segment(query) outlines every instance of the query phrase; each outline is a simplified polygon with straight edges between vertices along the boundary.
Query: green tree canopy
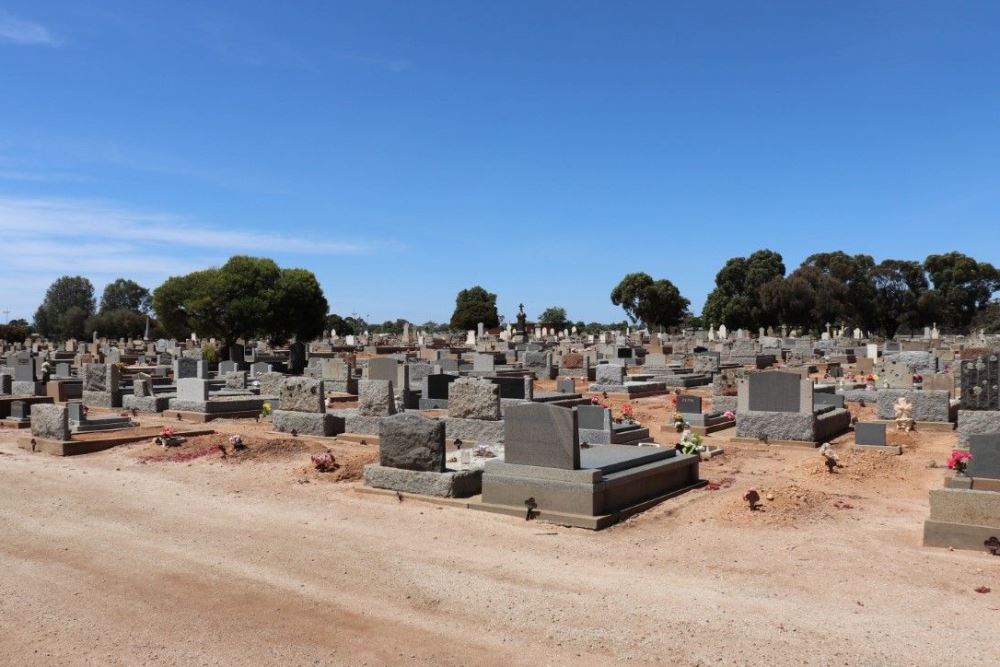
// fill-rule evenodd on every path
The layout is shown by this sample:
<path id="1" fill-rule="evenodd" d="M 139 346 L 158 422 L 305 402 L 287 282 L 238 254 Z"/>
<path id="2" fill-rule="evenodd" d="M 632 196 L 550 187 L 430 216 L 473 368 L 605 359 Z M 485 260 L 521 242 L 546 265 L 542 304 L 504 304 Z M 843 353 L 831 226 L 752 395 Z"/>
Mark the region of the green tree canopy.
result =
<path id="1" fill-rule="evenodd" d="M 538 318 L 538 323 L 546 327 L 559 329 L 568 328 L 569 322 L 565 308 L 553 306 L 545 309 Z"/>
<path id="2" fill-rule="evenodd" d="M 329 313 L 326 318 L 325 325 L 325 330 L 334 331 L 340 337 L 348 335 L 355 335 L 360 333 L 360 331 L 355 330 L 353 321 L 349 318 L 346 319 L 334 313 Z"/>
<path id="3" fill-rule="evenodd" d="M 882 332 L 887 338 L 892 338 L 901 327 L 912 332 L 923 324 L 923 316 L 919 306 L 920 300 L 929 287 L 927 278 L 920 262 L 904 260 L 886 259 L 879 263 L 871 273 L 872 286 L 874 291 L 875 319 L 878 331 Z"/>
<path id="4" fill-rule="evenodd" d="M 956 331 L 966 330 L 978 313 L 988 307 L 994 293 L 1000 290 L 1000 273 L 993 265 L 954 251 L 944 254 L 927 256 L 923 265 L 932 283 L 936 296 L 923 298 L 924 314 Z"/>
<path id="5" fill-rule="evenodd" d="M 0 324 L 0 339 L 9 343 L 22 342 L 28 339 L 31 333 L 29 328 L 24 320 L 13 320 L 6 324 Z"/>
<path id="6" fill-rule="evenodd" d="M 128 310 L 144 314 L 149 313 L 151 297 L 149 290 L 135 282 L 131 280 L 120 278 L 105 286 L 100 303 L 99 312 L 118 310 Z"/>
<path id="7" fill-rule="evenodd" d="M 80 276 L 63 276 L 53 282 L 47 291 L 44 299 L 35 314 L 35 328 L 41 334 L 58 339 L 79 338 L 85 336 L 85 325 L 87 320 L 95 311 L 94 287 L 87 278 Z"/>
<path id="8" fill-rule="evenodd" d="M 111 338 L 141 338 L 145 333 L 147 318 L 150 323 L 150 336 L 154 338 L 159 337 L 160 329 L 156 321 L 146 315 L 130 309 L 115 309 L 102 311 L 88 319 L 86 325 L 86 336 L 92 336 L 96 331 L 99 335 Z"/>
<path id="9" fill-rule="evenodd" d="M 475 330 L 481 321 L 487 329 L 499 327 L 499 317 L 496 304 L 497 295 L 489 292 L 480 286 L 476 286 L 461 290 L 456 297 L 456 306 L 450 321 L 451 330 Z"/>
<path id="10" fill-rule="evenodd" d="M 773 280 L 785 276 L 785 267 L 781 254 L 770 250 L 759 250 L 747 257 L 730 258 L 716 276 L 716 287 L 708 296 L 701 315 L 703 320 L 717 327 L 724 323 L 729 329 L 742 328 L 754 329 L 775 324 L 776 314 L 767 310 L 761 298 L 761 288 Z"/>
<path id="11" fill-rule="evenodd" d="M 645 272 L 627 274 L 612 291 L 610 296 L 612 304 L 622 307 L 632 322 L 640 321 L 651 327 L 673 327 L 681 323 L 688 314 L 687 308 L 690 302 L 682 296 L 674 284 L 666 279 L 655 280 Z"/>
<path id="12" fill-rule="evenodd" d="M 294 336 L 304 341 L 321 335 L 329 306 L 313 273 L 302 269 L 282 269 L 271 259 L 235 255 L 224 266 L 170 278 L 153 292 L 153 307 L 164 330 L 177 337 L 185 337 L 193 331 L 204 337 L 214 336 L 224 341 L 223 354 L 227 352 L 228 345 L 240 338 L 264 337 L 276 341 L 284 341 Z"/>

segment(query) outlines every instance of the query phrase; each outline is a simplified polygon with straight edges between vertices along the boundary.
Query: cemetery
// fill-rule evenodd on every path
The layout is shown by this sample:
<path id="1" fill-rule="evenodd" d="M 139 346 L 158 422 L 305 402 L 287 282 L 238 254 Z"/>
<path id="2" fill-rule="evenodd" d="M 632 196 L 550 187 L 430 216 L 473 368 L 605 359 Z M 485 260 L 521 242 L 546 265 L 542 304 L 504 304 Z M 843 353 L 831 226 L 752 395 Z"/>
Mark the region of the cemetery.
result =
<path id="1" fill-rule="evenodd" d="M 1000 2 L 454 2 L 160 3 L 9 0 L 0 9 L 0 412 L 0 665 L 643 666 L 1000 667 L 1000 235 L 998 229 Z"/>
<path id="2" fill-rule="evenodd" d="M 478 326 L 465 332 L 337 333 L 330 329 L 303 343 L 246 337 L 229 346 L 214 338 L 101 338 L 58 342 L 39 335 L 0 345 L 0 450 L 44 472 L 51 457 L 72 457 L 72 467 L 134 470 L 142 466 L 147 483 L 160 475 L 237 486 L 242 498 L 262 493 L 289 494 L 302 506 L 321 501 L 404 535 L 413 523 L 446 522 L 452 545 L 504 531 L 504 541 L 520 544 L 534 534 L 603 542 L 619 550 L 625 534 L 650 539 L 739 549 L 750 528 L 759 549 L 768 549 L 782 529 L 793 527 L 806 539 L 825 539 L 826 530 L 840 531 L 853 545 L 861 571 L 875 555 L 869 544 L 903 549 L 914 565 L 925 548 L 989 556 L 1000 535 L 1000 369 L 1000 337 L 985 334 L 878 337 L 831 329 L 828 336 L 789 331 L 776 335 L 688 327 L 665 333 L 637 327 L 590 334 L 563 330 L 543 334 L 523 320 L 519 328 Z M 874 537 L 887 516 L 900 514 L 901 542 Z M 214 351 L 231 346 L 229 358 L 219 359 Z"/>

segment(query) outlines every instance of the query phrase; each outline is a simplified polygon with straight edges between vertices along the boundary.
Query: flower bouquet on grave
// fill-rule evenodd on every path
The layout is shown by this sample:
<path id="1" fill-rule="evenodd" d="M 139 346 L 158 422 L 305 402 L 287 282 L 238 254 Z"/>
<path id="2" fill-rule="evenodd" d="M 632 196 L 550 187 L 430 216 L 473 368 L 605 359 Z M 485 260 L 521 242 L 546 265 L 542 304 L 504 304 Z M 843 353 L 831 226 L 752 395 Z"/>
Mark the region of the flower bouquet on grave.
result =
<path id="1" fill-rule="evenodd" d="M 270 416 L 272 412 L 272 407 L 270 402 L 265 402 L 262 406 L 260 414 L 258 420 L 264 419 Z"/>
<path id="2" fill-rule="evenodd" d="M 923 382 L 923 376 L 920 374 L 915 374 L 912 376 L 912 380 L 913 384 L 922 384 Z"/>
<path id="3" fill-rule="evenodd" d="M 182 444 L 185 439 L 179 436 L 176 436 L 174 428 L 169 426 L 164 426 L 161 430 L 160 435 L 154 438 L 154 443 L 164 448 L 178 446 Z"/>
<path id="4" fill-rule="evenodd" d="M 682 433 L 687 426 L 688 426 L 682 415 L 678 413 L 674 413 L 672 420 L 674 425 L 677 433 Z"/>
<path id="5" fill-rule="evenodd" d="M 701 451 L 703 440 L 702 436 L 693 432 L 689 429 L 684 430 L 678 446 L 681 453 L 684 454 L 696 454 Z"/>
<path id="6" fill-rule="evenodd" d="M 968 465 L 969 460 L 972 458 L 971 453 L 965 450 L 956 449 L 952 451 L 951 455 L 947 463 L 948 468 L 953 470 L 960 475 L 965 475 Z"/>
<path id="7" fill-rule="evenodd" d="M 621 414 L 618 423 L 624 422 L 625 421 L 637 424 L 638 426 L 639 422 L 635 418 L 634 411 L 631 404 L 626 403 L 621 406 Z"/>
<path id="8" fill-rule="evenodd" d="M 735 413 L 732 411 L 724 411 L 723 416 L 726 420 L 730 421 L 735 420 Z"/>

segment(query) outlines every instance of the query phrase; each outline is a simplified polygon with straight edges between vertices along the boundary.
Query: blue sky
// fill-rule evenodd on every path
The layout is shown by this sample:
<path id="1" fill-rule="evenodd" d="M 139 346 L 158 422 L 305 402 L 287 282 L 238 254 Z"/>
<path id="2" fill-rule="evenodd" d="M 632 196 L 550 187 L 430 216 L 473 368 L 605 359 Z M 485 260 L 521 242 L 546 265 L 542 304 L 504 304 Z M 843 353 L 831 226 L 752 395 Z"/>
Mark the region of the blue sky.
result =
<path id="1" fill-rule="evenodd" d="M 548 305 L 563 305 L 573 320 L 621 320 L 607 294 L 626 272 L 641 271 L 673 280 L 698 312 L 724 260 L 767 246 L 782 253 L 790 270 L 812 252 L 835 250 L 909 259 L 955 249 L 998 264 L 1000 190 L 1000 2 L 467 2 L 33 2 L 5 2 L 0 9 L 0 311 L 30 319 L 50 281 L 64 273 L 88 275 L 98 288 L 120 276 L 153 287 L 168 276 L 222 263 L 231 254 L 257 254 L 315 271 L 335 312 L 371 319 L 447 320 L 459 289 L 479 283 L 499 295 L 500 312 L 511 318 L 522 300 L 532 318 Z"/>

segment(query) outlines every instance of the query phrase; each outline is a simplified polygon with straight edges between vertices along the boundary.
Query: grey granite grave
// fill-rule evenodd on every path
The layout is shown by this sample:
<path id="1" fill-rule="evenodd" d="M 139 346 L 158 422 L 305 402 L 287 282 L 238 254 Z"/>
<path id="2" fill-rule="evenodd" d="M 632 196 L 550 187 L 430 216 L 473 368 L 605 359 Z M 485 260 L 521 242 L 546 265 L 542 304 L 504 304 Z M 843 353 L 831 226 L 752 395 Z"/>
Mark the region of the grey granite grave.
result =
<path id="1" fill-rule="evenodd" d="M 890 420 L 895 418 L 894 404 L 900 398 L 905 398 L 913 405 L 912 418 L 918 422 L 952 422 L 956 420 L 958 403 L 952 401 L 949 392 L 942 390 L 932 391 L 912 389 L 879 389 L 877 399 L 877 419 Z"/>
<path id="2" fill-rule="evenodd" d="M 674 449 L 609 445 L 580 449 L 576 409 L 543 404 L 525 404 L 507 408 L 504 461 L 490 460 L 484 466 L 481 502 L 469 507 L 523 517 L 529 512 L 539 520 L 594 529 L 603 528 L 668 497 L 698 485 L 698 457 L 678 454 Z"/>
<path id="3" fill-rule="evenodd" d="M 752 374 L 739 381 L 739 387 L 736 416 L 737 438 L 808 444 L 815 444 L 829 440 L 847 431 L 850 425 L 851 415 L 846 409 L 829 406 L 815 407 L 813 382 L 797 374 L 778 371 L 766 371 Z"/>
<path id="4" fill-rule="evenodd" d="M 69 441 L 70 435 L 67 407 L 50 404 L 36 404 L 31 407 L 31 432 L 34 437 L 59 441 Z"/>
<path id="5" fill-rule="evenodd" d="M 473 378 L 461 378 L 448 385 L 448 417 L 495 421 L 501 419 L 500 400 L 500 387 L 490 381 Z"/>
<path id="6" fill-rule="evenodd" d="M 605 445 L 610 444 L 633 445 L 643 442 L 652 442 L 648 429 L 632 422 L 613 423 L 611 410 L 598 405 L 582 405 L 577 407 L 579 429 L 579 440 L 590 445 Z"/>
<path id="7" fill-rule="evenodd" d="M 444 497 L 467 497 L 481 492 L 482 469 L 456 471 L 447 469 L 445 459 L 445 425 L 440 420 L 430 419 L 411 413 L 405 413 L 383 418 L 379 423 L 379 464 L 366 465 L 363 472 L 365 484 L 370 487 L 386 489 L 401 492 Z"/>
<path id="8" fill-rule="evenodd" d="M 344 432 L 346 426 L 344 420 L 326 412 L 324 381 L 308 377 L 285 377 L 279 389 L 279 399 L 280 409 L 273 410 L 271 416 L 274 430 L 279 432 L 328 437 Z"/>

